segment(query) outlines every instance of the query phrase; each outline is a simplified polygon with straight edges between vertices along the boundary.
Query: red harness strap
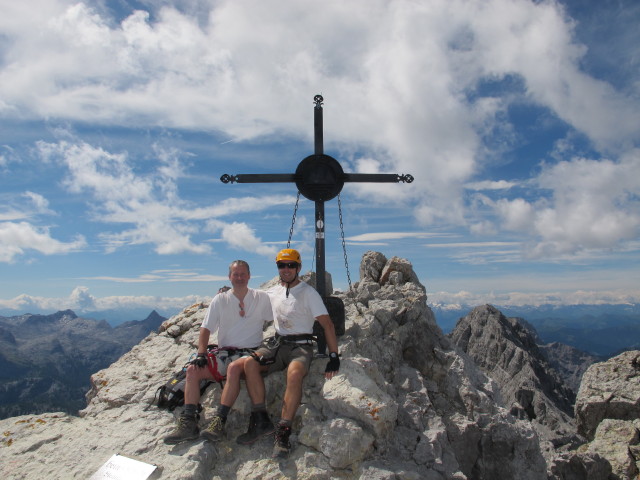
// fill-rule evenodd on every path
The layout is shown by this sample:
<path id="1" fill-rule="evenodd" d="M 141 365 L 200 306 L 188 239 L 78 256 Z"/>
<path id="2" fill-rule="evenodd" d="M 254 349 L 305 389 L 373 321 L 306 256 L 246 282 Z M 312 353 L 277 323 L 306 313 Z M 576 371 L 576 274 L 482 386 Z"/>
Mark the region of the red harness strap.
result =
<path id="1" fill-rule="evenodd" d="M 221 382 L 226 378 L 220 374 L 218 370 L 218 360 L 216 356 L 217 350 L 208 350 L 208 361 L 207 366 L 213 378 L 217 382 Z"/>

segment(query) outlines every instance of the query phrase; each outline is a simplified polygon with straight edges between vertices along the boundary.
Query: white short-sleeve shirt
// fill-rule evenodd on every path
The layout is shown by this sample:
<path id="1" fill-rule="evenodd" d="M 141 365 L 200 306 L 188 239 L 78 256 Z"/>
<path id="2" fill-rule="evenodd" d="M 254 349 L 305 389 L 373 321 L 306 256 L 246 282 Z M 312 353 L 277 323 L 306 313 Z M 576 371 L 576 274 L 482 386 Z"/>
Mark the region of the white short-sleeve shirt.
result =
<path id="1" fill-rule="evenodd" d="M 271 288 L 267 291 L 271 300 L 274 322 L 277 333 L 281 335 L 312 334 L 313 330 L 313 325 L 316 317 L 329 314 L 321 297 L 316 290 L 305 282 L 301 282 L 289 290 L 289 296 L 286 295 L 286 286 L 278 285 Z"/>
<path id="2" fill-rule="evenodd" d="M 240 316 L 240 301 L 231 290 L 216 295 L 211 302 L 201 326 L 213 333 L 217 331 L 218 335 L 218 345 L 222 347 L 255 348 L 262 342 L 264 324 L 273 320 L 273 313 L 269 297 L 266 292 L 249 288 L 243 301 L 245 316 Z"/>

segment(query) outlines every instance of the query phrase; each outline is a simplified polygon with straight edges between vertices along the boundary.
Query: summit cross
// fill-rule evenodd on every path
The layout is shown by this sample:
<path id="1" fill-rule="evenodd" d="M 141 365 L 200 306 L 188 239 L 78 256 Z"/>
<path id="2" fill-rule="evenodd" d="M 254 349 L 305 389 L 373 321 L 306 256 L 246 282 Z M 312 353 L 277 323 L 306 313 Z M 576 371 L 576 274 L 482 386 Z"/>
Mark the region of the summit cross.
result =
<path id="1" fill-rule="evenodd" d="M 316 289 L 323 298 L 327 297 L 325 275 L 325 226 L 324 203 L 336 197 L 341 191 L 345 182 L 390 183 L 410 183 L 414 181 L 413 175 L 353 173 L 345 173 L 337 160 L 329 155 L 324 154 L 323 139 L 323 97 L 315 94 L 314 101 L 314 154 L 306 157 L 299 164 L 295 173 L 283 174 L 243 174 L 233 175 L 223 174 L 220 179 L 224 183 L 275 183 L 288 182 L 295 183 L 300 193 L 306 198 L 315 202 L 316 274 Z"/>

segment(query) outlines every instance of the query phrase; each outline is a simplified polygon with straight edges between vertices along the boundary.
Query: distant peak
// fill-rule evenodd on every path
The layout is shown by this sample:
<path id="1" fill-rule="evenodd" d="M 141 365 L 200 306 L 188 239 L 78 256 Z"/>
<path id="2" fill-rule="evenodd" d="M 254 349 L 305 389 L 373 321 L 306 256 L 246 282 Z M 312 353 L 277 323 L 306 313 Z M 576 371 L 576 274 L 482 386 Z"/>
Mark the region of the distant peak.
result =
<path id="1" fill-rule="evenodd" d="M 78 318 L 74 311 L 70 309 L 65 310 L 59 311 L 51 316 L 57 320 L 58 320 L 65 317 L 69 317 L 73 319 Z"/>

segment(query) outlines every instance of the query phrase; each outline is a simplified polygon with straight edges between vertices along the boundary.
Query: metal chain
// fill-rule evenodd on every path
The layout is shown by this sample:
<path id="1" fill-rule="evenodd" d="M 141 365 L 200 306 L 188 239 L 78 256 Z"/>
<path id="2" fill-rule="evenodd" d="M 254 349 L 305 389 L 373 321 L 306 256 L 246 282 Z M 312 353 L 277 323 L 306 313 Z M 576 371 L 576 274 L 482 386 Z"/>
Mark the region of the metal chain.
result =
<path id="1" fill-rule="evenodd" d="M 289 235 L 287 245 L 287 249 L 291 248 L 290 247 L 291 242 L 293 233 L 294 226 L 296 219 L 297 212 L 299 201 L 300 195 L 300 191 L 298 191 L 295 205 Z"/>
<path id="2" fill-rule="evenodd" d="M 338 195 L 339 219 L 342 244 L 344 258 L 347 277 L 349 288 L 349 292 L 352 293 L 352 286 L 350 276 L 346 246 L 344 234 L 343 215 L 342 216 L 341 198 L 339 193 Z"/>

